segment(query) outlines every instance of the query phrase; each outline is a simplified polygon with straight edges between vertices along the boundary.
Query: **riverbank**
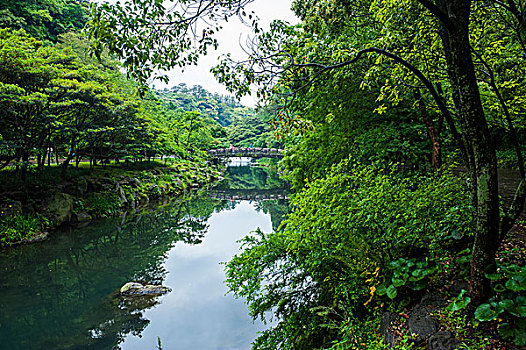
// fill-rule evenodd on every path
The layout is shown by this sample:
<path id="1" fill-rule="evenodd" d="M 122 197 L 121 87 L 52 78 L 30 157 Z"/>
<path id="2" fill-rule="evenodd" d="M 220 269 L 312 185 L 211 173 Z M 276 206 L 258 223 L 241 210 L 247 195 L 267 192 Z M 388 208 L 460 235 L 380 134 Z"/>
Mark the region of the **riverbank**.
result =
<path id="1" fill-rule="evenodd" d="M 2 183 L 0 190 L 0 247 L 43 240 L 53 230 L 64 224 L 86 223 L 94 219 L 115 216 L 123 212 L 147 206 L 152 201 L 178 196 L 190 190 L 201 187 L 220 178 L 220 173 L 217 167 L 213 166 L 202 160 L 193 161 L 179 160 L 175 161 L 168 162 L 155 161 L 126 164 L 116 163 L 94 169 L 82 168 L 72 169 L 66 179 L 61 179 L 59 167 L 47 167 L 44 172 L 31 174 L 23 182 L 17 178 L 14 171 L 1 171 Z"/>

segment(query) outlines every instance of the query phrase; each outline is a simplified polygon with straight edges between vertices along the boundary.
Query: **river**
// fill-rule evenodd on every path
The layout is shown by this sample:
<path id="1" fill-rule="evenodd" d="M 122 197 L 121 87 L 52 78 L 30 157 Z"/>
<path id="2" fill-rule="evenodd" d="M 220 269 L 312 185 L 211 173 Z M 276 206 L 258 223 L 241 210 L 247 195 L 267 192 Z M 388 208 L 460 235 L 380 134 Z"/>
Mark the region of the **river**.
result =
<path id="1" fill-rule="evenodd" d="M 96 222 L 84 227 L 68 227 L 57 232 L 46 242 L 0 251 L 0 349 L 156 349 L 160 339 L 163 349 L 249 349 L 251 343 L 265 326 L 259 322 L 253 322 L 243 301 L 234 299 L 226 290 L 223 262 L 228 261 L 239 249 L 239 239 L 259 227 L 267 233 L 277 226 L 288 207 L 285 199 L 263 200 L 263 197 L 282 198 L 286 187 L 276 174 L 261 168 L 239 166 L 229 168 L 227 179 L 215 190 L 203 191 L 196 197 L 180 199 L 151 210 Z M 172 291 L 163 296 L 148 299 L 138 298 L 122 299 L 117 293 L 119 288 L 128 281 L 141 281 L 170 287 Z M 217 193 L 221 193 L 221 199 L 217 199 Z"/>

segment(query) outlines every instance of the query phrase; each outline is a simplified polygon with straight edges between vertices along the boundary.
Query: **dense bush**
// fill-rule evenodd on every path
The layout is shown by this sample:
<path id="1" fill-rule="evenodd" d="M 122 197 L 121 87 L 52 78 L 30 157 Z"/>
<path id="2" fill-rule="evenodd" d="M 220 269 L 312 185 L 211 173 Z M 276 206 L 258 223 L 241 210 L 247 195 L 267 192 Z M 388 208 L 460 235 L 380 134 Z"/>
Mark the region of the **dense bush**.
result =
<path id="1" fill-rule="evenodd" d="M 4 211 L 2 211 L 0 217 L 0 247 L 6 245 L 12 244 L 30 238 L 44 229 L 49 223 L 45 218 L 39 215 L 31 216 L 23 215 L 19 213 L 14 215 L 5 215 Z"/>
<path id="2" fill-rule="evenodd" d="M 392 278 L 392 263 L 400 258 L 428 260 L 422 267 L 423 272 L 431 262 L 441 259 L 442 243 L 472 233 L 471 206 L 461 178 L 453 177 L 447 170 L 429 177 L 403 178 L 396 165 L 386 168 L 379 166 L 365 166 L 349 158 L 333 168 L 326 178 L 308 184 L 305 189 L 294 196 L 291 201 L 292 212 L 287 217 L 278 231 L 268 235 L 258 232 L 244 239 L 244 251 L 227 263 L 227 282 L 232 293 L 247 299 L 252 317 L 264 318 L 266 313 L 273 312 L 279 321 L 274 328 L 263 334 L 256 343 L 256 348 L 307 348 L 328 347 L 338 336 L 338 330 L 347 320 L 368 318 L 377 307 L 375 290 L 382 283 L 389 285 L 386 277 Z"/>
<path id="3" fill-rule="evenodd" d="M 109 217 L 115 215 L 118 211 L 120 206 L 120 202 L 119 198 L 116 194 L 112 193 L 90 193 L 87 197 L 84 203 L 85 207 L 89 214 L 95 215 L 100 217 L 103 216 Z"/>

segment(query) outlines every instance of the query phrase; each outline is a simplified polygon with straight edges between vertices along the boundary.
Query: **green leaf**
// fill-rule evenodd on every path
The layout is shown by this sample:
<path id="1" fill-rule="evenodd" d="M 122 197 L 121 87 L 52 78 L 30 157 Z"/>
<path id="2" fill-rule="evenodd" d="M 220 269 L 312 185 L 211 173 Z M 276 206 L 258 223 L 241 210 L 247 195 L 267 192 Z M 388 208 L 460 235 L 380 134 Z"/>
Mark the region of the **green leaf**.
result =
<path id="1" fill-rule="evenodd" d="M 461 310 L 465 308 L 471 301 L 470 297 L 468 297 L 464 298 L 464 294 L 466 293 L 466 290 L 462 290 L 457 298 L 456 297 L 453 301 L 446 309 L 453 312 Z"/>
<path id="2" fill-rule="evenodd" d="M 495 292 L 500 293 L 504 292 L 506 289 L 503 284 L 498 284 L 494 286 L 493 289 Z"/>
<path id="3" fill-rule="evenodd" d="M 476 310 L 474 315 L 477 320 L 482 321 L 490 321 L 496 318 L 502 311 L 501 312 L 497 312 L 497 311 L 490 308 L 492 307 L 488 304 L 481 304 Z"/>
<path id="4" fill-rule="evenodd" d="M 395 286 L 394 285 L 391 285 L 387 288 L 386 292 L 387 296 L 391 299 L 392 299 L 396 298 L 397 294 L 397 290 Z"/>
<path id="5" fill-rule="evenodd" d="M 393 278 L 392 277 L 392 282 L 394 286 L 394 287 L 398 287 L 403 286 L 406 282 L 407 281 L 403 279 Z"/>
<path id="6" fill-rule="evenodd" d="M 526 283 L 520 283 L 516 280 L 514 279 L 510 279 L 505 283 L 506 288 L 514 292 L 517 292 L 526 290 Z"/>
<path id="7" fill-rule="evenodd" d="M 426 280 L 421 280 L 417 282 L 410 288 L 413 290 L 418 291 L 424 289 L 427 285 L 427 284 Z"/>
<path id="8" fill-rule="evenodd" d="M 390 269 L 395 269 L 401 267 L 401 260 L 399 259 L 400 260 L 392 261 L 388 265 Z"/>
<path id="9" fill-rule="evenodd" d="M 490 280 L 494 281 L 499 279 L 502 278 L 502 274 L 496 273 L 493 274 L 485 273 L 485 277 L 489 279 Z"/>
<path id="10" fill-rule="evenodd" d="M 377 288 L 376 290 L 376 294 L 380 296 L 382 296 L 386 294 L 387 293 L 387 289 L 384 284 L 380 284 Z"/>

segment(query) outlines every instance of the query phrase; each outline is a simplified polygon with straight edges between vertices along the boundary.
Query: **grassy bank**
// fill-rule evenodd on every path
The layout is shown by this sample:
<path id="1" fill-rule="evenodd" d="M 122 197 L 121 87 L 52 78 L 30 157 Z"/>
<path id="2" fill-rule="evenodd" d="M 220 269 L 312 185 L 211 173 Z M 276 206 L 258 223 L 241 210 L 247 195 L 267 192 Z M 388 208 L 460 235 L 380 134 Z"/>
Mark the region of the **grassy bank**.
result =
<path id="1" fill-rule="evenodd" d="M 38 240 L 45 237 L 40 232 L 52 230 L 62 224 L 88 222 L 96 218 L 115 216 L 125 211 L 143 207 L 154 201 L 167 197 L 177 196 L 194 188 L 198 188 L 219 178 L 220 174 L 216 168 L 201 160 L 194 161 L 169 159 L 168 161 L 148 161 L 133 163 L 113 163 L 90 170 L 88 163 L 80 163 L 78 168 L 71 168 L 65 178 L 61 178 L 61 170 L 58 166 L 45 167 L 42 172 L 30 171 L 22 181 L 15 168 L 0 171 L 0 246 L 7 246 L 27 241 Z"/>

